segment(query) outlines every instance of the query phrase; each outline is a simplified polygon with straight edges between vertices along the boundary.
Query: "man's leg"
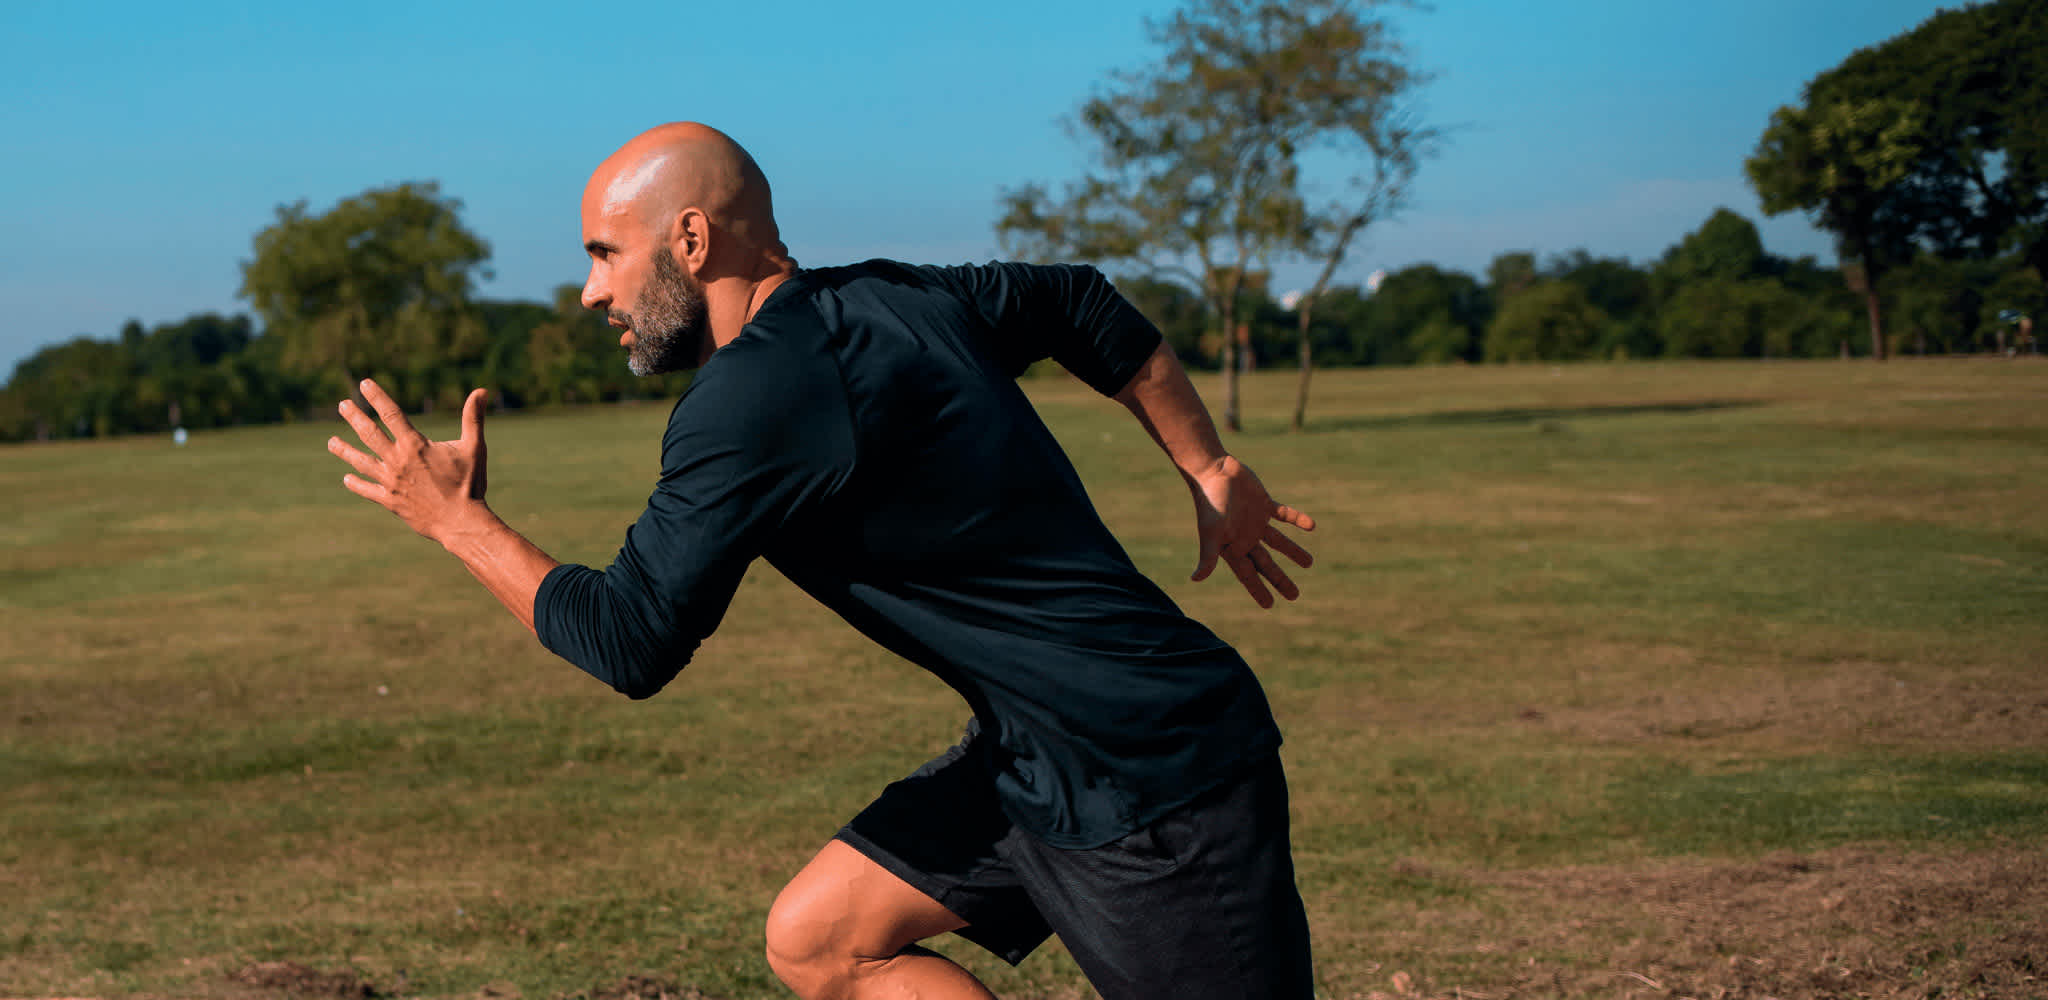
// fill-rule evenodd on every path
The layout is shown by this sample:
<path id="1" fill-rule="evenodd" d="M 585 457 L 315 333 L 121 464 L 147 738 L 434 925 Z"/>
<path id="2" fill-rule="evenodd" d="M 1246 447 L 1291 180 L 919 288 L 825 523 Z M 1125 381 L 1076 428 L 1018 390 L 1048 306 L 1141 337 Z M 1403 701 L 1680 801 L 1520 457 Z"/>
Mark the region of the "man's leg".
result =
<path id="1" fill-rule="evenodd" d="M 944 957 L 916 946 L 915 942 L 964 927 L 965 921 L 925 894 L 840 840 L 833 840 L 783 890 L 772 907 L 767 922 L 767 958 L 781 980 L 805 1000 L 865 1000 L 869 998 L 910 998 L 993 1000 L 993 995 L 969 973 Z"/>

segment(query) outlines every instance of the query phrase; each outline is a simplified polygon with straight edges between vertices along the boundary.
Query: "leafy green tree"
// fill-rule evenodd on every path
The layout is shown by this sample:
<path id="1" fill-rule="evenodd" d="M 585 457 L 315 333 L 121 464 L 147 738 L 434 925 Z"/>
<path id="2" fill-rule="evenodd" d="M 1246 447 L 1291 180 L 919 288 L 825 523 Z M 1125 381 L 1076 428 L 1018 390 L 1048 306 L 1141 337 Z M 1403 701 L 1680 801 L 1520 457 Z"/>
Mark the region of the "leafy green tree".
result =
<path id="1" fill-rule="evenodd" d="M 1582 248 L 1552 258 L 1540 273 L 1544 279 L 1572 283 L 1583 289 L 1588 300 L 1609 318 L 1594 350 L 1595 356 L 1611 358 L 1653 357 L 1662 351 L 1654 326 L 1655 300 L 1651 275 L 1624 258 L 1595 257 Z"/>
<path id="2" fill-rule="evenodd" d="M 2033 267 L 2038 280 L 2048 279 L 2048 7 L 2037 0 L 1997 0 L 1940 11 L 1908 32 L 1855 53 L 1808 85 L 1814 99 L 1854 103 L 1879 97 L 1911 103 L 1920 113 L 1918 150 L 1903 181 L 1890 188 L 1886 200 L 1910 228 L 1919 243 L 1947 258 L 1991 262 L 2015 253 Z"/>
<path id="3" fill-rule="evenodd" d="M 242 293 L 263 320 L 267 336 L 279 338 L 287 371 L 325 376 L 327 389 L 353 391 L 359 377 L 373 374 L 396 383 L 388 386 L 410 407 L 459 399 L 460 387 L 443 374 L 449 366 L 480 361 L 485 331 L 470 301 L 472 279 L 489 255 L 488 246 L 460 223 L 458 201 L 442 196 L 433 181 L 376 188 L 343 200 L 324 214 L 310 214 L 304 201 L 278 208 L 276 221 L 254 237 L 254 256 L 243 264 Z"/>
<path id="4" fill-rule="evenodd" d="M 1779 108 L 1745 169 L 1768 215 L 1803 210 L 1822 228 L 1832 232 L 1845 265 L 1845 276 L 1864 300 L 1869 323 L 1872 357 L 1882 360 L 1886 355 L 1880 288 L 1885 273 L 1911 257 L 1912 222 L 1896 196 L 1924 144 L 1924 113 L 1919 105 L 1889 97 L 1835 98 L 1809 83 L 1807 106 Z"/>
<path id="5" fill-rule="evenodd" d="M 1484 290 L 1472 276 L 1423 263 L 1388 274 L 1369 296 L 1354 290 L 1334 290 L 1325 305 L 1343 324 L 1341 345 L 1328 352 L 1341 362 L 1353 364 L 1389 365 L 1477 360 L 1479 340 L 1488 319 L 1488 299 Z"/>
<path id="6" fill-rule="evenodd" d="M 43 348 L 18 364 L 6 388 L 15 425 L 8 436 L 44 440 L 55 438 L 104 437 L 127 431 L 140 424 L 135 367 L 126 340 L 106 341 L 83 336 Z"/>
<path id="7" fill-rule="evenodd" d="M 1999 317 L 2010 313 L 2041 316 L 2045 291 L 2030 266 L 2017 254 L 1991 260 L 1953 259 L 1926 251 L 1895 276 L 1895 313 L 1898 318 L 1893 335 L 1895 349 L 1922 354 L 2003 351 L 2011 322 Z"/>
<path id="8" fill-rule="evenodd" d="M 1723 207 L 1716 210 L 1699 229 L 1689 234 L 1668 250 L 1652 271 L 1657 289 L 1667 295 L 1688 283 L 1705 280 L 1740 280 L 1766 274 L 1768 257 L 1757 227 L 1750 220 Z"/>
<path id="9" fill-rule="evenodd" d="M 160 408 L 165 419 L 160 426 L 151 420 L 129 430 L 154 430 L 169 427 L 210 427 L 232 422 L 224 419 L 215 398 L 229 391 L 219 375 L 223 359 L 246 350 L 254 337 L 253 324 L 247 315 L 224 316 L 212 312 L 193 315 L 179 322 L 158 326 L 144 335 L 134 336 L 136 322 L 123 329 L 123 340 L 138 375 L 137 387 L 139 409 L 150 414 Z"/>
<path id="10" fill-rule="evenodd" d="M 1497 307 L 1501 305 L 1516 294 L 1534 285 L 1539 277 L 1536 254 L 1531 251 L 1508 251 L 1496 255 L 1489 265 L 1487 275 L 1487 287 Z"/>
<path id="11" fill-rule="evenodd" d="M 1865 299 L 1875 356 L 1882 357 L 1887 347 L 1880 300 L 1885 278 L 1898 268 L 1913 266 L 1922 247 L 1947 258 L 1992 262 L 2015 254 L 2030 264 L 2037 281 L 2048 280 L 2048 7 L 2037 0 L 1996 0 L 1939 12 L 1909 32 L 1857 52 L 1808 83 L 1801 106 L 1779 109 L 1749 164 L 1750 177 L 1770 213 L 1803 209 L 1837 236 L 1845 261 L 1844 275 Z M 1924 294 L 1914 293 L 1917 311 L 1927 308 Z"/>
<path id="12" fill-rule="evenodd" d="M 1408 345 L 1415 362 L 1421 364 L 1442 364 L 1471 359 L 1478 340 L 1469 327 L 1457 322 L 1447 314 L 1439 313 L 1432 315 L 1408 337 Z"/>
<path id="13" fill-rule="evenodd" d="M 1798 295 L 1773 278 L 1699 278 L 1680 287 L 1660 310 L 1658 323 L 1668 356 L 1690 358 L 1792 357 L 1824 355 L 1830 351 L 1843 326 L 1840 314 L 1826 308 L 1825 302 Z"/>
<path id="14" fill-rule="evenodd" d="M 1609 320 L 1577 284 L 1559 281 L 1539 281 L 1520 290 L 1499 307 L 1485 333 L 1484 358 L 1490 362 L 1582 360 L 1592 355 Z"/>
<path id="15" fill-rule="evenodd" d="M 1037 183 L 1006 191 L 997 231 L 1007 254 L 1128 263 L 1158 277 L 1175 276 L 1202 294 L 1221 334 L 1225 426 L 1239 428 L 1237 332 L 1249 277 L 1283 255 L 1317 251 L 1327 261 L 1389 203 L 1355 191 L 1332 200 L 1348 210 L 1334 215 L 1311 209 L 1303 178 L 1304 154 L 1356 143 L 1377 156 L 1404 139 L 1373 131 L 1394 124 L 1392 100 L 1406 85 L 1384 24 L 1348 0 L 1190 0 L 1189 6 L 1147 26 L 1162 58 L 1141 70 L 1115 74 L 1107 91 L 1085 103 L 1070 127 L 1089 147 L 1094 170 L 1056 196 Z M 1345 164 L 1343 177 L 1358 179 L 1342 155 L 1313 161 Z"/>
<path id="16" fill-rule="evenodd" d="M 477 303 L 478 314 L 487 332 L 487 345 L 476 382 L 493 388 L 491 404 L 501 409 L 522 407 L 529 403 L 531 375 L 528 366 L 528 348 L 533 330 L 556 317 L 555 310 L 545 304 L 526 301 L 481 301 Z"/>

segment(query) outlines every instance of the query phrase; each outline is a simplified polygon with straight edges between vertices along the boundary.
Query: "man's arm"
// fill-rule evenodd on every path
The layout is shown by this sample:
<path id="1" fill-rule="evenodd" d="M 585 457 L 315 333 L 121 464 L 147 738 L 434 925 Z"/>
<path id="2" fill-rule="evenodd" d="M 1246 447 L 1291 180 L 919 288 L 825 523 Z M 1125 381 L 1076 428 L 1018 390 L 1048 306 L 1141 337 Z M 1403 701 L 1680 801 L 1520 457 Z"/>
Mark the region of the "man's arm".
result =
<path id="1" fill-rule="evenodd" d="M 558 563 L 499 519 L 485 503 L 486 453 L 482 429 L 482 407 L 486 390 L 474 390 L 464 404 L 458 441 L 431 442 L 414 429 L 397 404 L 372 380 L 362 382 L 361 391 L 383 422 L 383 429 L 350 400 L 340 403 L 340 412 L 369 450 L 367 454 L 332 436 L 327 449 L 356 470 L 342 480 L 345 487 L 395 513 L 420 535 L 441 543 L 531 631 L 534 627 L 535 598 L 542 580 Z"/>
<path id="2" fill-rule="evenodd" d="M 1256 475 L 1225 450 L 1210 416 L 1171 348 L 1163 340 L 1115 398 L 1129 409 L 1171 459 L 1189 485 L 1196 506 L 1200 553 L 1193 580 L 1205 580 L 1220 557 L 1261 608 L 1274 605 L 1267 584 L 1289 601 L 1296 599 L 1300 591 L 1268 549 L 1279 552 L 1306 569 L 1313 561 L 1309 553 L 1279 530 L 1276 521 L 1307 531 L 1315 529 L 1311 516 L 1274 501 Z"/>

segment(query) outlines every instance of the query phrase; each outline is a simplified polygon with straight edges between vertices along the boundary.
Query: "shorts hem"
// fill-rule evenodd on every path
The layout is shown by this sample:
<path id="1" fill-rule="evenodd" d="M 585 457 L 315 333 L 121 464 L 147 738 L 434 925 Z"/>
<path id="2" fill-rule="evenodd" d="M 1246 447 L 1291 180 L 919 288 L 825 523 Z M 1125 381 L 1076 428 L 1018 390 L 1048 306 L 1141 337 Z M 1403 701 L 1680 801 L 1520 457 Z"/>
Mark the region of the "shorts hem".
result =
<path id="1" fill-rule="evenodd" d="M 999 931 L 984 929 L 974 923 L 973 914 L 961 913 L 953 901 L 956 895 L 949 886 L 923 872 L 855 830 L 850 825 L 839 829 L 834 838 L 844 843 L 968 923 L 952 933 L 986 950 L 1013 967 L 1019 965 L 1043 941 L 1033 941 L 1028 944 L 1006 939 Z"/>

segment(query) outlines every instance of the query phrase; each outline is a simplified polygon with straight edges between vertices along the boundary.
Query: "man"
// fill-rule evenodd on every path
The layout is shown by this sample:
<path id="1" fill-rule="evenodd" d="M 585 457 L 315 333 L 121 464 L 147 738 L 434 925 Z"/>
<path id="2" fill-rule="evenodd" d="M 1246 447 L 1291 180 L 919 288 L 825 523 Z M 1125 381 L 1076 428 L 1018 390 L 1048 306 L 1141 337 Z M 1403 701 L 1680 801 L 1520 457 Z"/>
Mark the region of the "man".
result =
<path id="1" fill-rule="evenodd" d="M 637 373 L 699 367 L 664 434 L 662 479 L 608 570 L 557 564 L 486 507 L 480 389 L 466 401 L 459 441 L 426 442 L 374 382 L 361 387 L 389 434 L 349 401 L 340 410 L 370 453 L 332 439 L 328 449 L 355 468 L 344 484 L 445 546 L 550 649 L 636 699 L 657 693 L 715 628 L 749 564 L 761 556 L 859 630 L 947 681 L 974 709 L 967 739 L 862 810 L 781 892 L 767 919 L 767 956 L 776 973 L 804 998 L 991 996 L 970 974 L 917 942 L 952 930 L 1015 963 L 1056 932 L 1104 997 L 1311 997 L 1307 925 L 1293 880 L 1278 733 L 1260 686 L 1240 657 L 1139 574 L 1095 514 L 1073 469 L 1014 381 L 1029 363 L 1048 356 L 1130 409 L 1182 471 L 1197 505 L 1201 579 L 1221 560 L 1262 607 L 1298 593 L 1273 551 L 1307 567 L 1310 557 L 1276 525 L 1313 529 L 1310 517 L 1274 502 L 1252 473 L 1225 452 L 1196 393 L 1158 333 L 1091 268 L 1012 265 L 931 269 L 880 261 L 800 271 L 782 244 L 762 171 L 732 139 L 703 125 L 678 122 L 639 135 L 599 166 L 582 197 L 587 307 L 606 311 Z"/>

